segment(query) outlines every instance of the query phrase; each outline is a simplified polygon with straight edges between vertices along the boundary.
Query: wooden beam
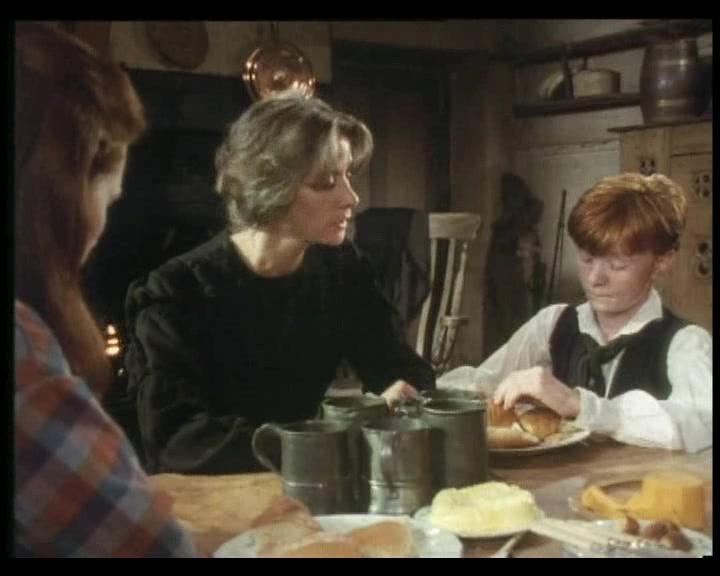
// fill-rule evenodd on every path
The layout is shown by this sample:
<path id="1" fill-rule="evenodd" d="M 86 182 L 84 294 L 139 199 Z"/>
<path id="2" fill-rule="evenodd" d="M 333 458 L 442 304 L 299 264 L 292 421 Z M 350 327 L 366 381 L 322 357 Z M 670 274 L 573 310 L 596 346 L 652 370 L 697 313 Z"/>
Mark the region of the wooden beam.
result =
<path id="1" fill-rule="evenodd" d="M 617 51 L 634 49 L 644 47 L 650 39 L 683 35 L 695 36 L 712 31 L 712 19 L 688 19 L 686 20 L 669 20 L 584 40 L 532 50 L 517 56 L 514 63 L 518 66 L 526 66 L 560 60 L 564 55 L 568 58 L 590 57 Z"/>

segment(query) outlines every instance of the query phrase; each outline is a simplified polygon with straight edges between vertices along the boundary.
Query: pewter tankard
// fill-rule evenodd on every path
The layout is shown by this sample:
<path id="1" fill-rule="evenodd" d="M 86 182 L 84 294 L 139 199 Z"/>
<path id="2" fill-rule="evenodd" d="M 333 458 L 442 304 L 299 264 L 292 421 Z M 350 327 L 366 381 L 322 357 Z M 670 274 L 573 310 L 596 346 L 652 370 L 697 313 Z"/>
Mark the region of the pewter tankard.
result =
<path id="1" fill-rule="evenodd" d="M 367 504 L 359 478 L 361 462 L 361 427 L 365 422 L 389 416 L 389 410 L 386 402 L 382 397 L 360 396 L 333 398 L 327 398 L 321 403 L 320 412 L 322 419 L 328 421 L 336 421 L 348 424 L 349 429 L 350 455 L 353 475 L 355 479 L 354 495 L 357 511 L 363 512 L 367 510 Z"/>
<path id="2" fill-rule="evenodd" d="M 440 399 L 423 402 L 420 408 L 420 419 L 433 428 L 432 439 L 434 464 L 434 489 L 438 490 L 449 487 L 457 488 L 487 481 L 489 477 L 486 423 L 486 402 L 479 400 Z"/>
<path id="3" fill-rule="evenodd" d="M 361 508 L 371 513 L 388 514 L 410 514 L 431 502 L 432 496 L 432 460 L 430 428 L 420 420 L 413 418 L 386 418 L 368 422 L 362 427 L 360 484 L 361 488 Z"/>
<path id="4" fill-rule="evenodd" d="M 350 453 L 350 447 L 347 423 L 323 421 L 302 421 L 288 424 L 265 423 L 253 433 L 252 444 L 253 453 L 264 466 L 282 476 L 283 492 L 305 503 L 314 515 L 355 512 L 355 481 Z M 269 447 L 267 443 L 275 439 L 280 439 L 281 466 L 276 465 L 267 455 Z"/>
<path id="5" fill-rule="evenodd" d="M 321 415 L 324 420 L 341 421 L 345 421 L 355 423 L 361 423 L 369 420 L 381 418 L 388 415 L 388 410 L 386 401 L 382 398 L 369 396 L 353 396 L 349 397 L 327 398 L 321 403 Z"/>

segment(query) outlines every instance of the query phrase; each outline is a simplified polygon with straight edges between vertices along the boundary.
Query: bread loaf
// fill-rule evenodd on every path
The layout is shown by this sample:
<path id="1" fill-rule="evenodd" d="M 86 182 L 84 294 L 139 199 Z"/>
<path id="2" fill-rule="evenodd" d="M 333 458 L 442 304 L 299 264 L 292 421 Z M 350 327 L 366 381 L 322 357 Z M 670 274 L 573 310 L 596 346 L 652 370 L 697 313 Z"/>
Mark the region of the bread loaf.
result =
<path id="1" fill-rule="evenodd" d="M 233 475 L 186 475 L 166 473 L 150 476 L 150 480 L 155 489 L 172 498 L 172 512 L 191 534 L 197 546 L 202 553 L 212 555 L 220 545 L 250 528 L 252 522 L 272 502 L 282 493 L 282 483 L 279 475 L 268 473 Z"/>

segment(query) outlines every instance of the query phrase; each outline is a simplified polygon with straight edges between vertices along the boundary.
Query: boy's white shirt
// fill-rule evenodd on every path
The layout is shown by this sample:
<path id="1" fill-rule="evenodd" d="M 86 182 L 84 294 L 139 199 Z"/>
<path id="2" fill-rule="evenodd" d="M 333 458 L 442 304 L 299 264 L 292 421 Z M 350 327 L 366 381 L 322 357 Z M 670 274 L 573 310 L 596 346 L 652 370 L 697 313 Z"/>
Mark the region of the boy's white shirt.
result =
<path id="1" fill-rule="evenodd" d="M 581 400 L 580 412 L 575 420 L 577 424 L 625 443 L 648 447 L 658 447 L 696 452 L 712 445 L 712 337 L 707 331 L 697 325 L 689 325 L 677 331 L 669 345 L 667 361 L 668 378 L 672 386 L 672 392 L 666 400 L 657 400 L 645 391 L 633 390 L 608 400 L 614 375 L 624 352 L 602 367 L 608 385 L 604 399 L 584 388 L 578 388 Z M 450 371 L 438 378 L 437 387 L 442 388 L 457 388 L 483 391 L 491 397 L 494 390 L 511 372 L 537 366 L 551 366 L 549 343 L 553 329 L 566 304 L 555 304 L 542 309 L 515 332 L 508 342 L 477 367 L 463 366 Z M 656 290 L 652 289 L 645 303 L 616 336 L 636 333 L 649 322 L 662 316 L 662 302 Z M 579 330 L 595 339 L 601 345 L 607 344 L 588 302 L 577 307 Z"/>

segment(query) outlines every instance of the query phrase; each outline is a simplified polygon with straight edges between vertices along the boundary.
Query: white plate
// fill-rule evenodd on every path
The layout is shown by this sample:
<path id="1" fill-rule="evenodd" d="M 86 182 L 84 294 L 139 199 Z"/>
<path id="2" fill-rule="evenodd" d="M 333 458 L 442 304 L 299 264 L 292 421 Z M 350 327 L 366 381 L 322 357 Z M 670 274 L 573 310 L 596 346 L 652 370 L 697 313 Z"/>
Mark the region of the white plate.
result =
<path id="1" fill-rule="evenodd" d="M 336 532 L 345 532 L 374 523 L 394 519 L 405 519 L 410 525 L 418 554 L 421 558 L 444 557 L 461 557 L 463 547 L 459 539 L 449 531 L 433 527 L 428 524 L 424 524 L 405 516 L 396 516 L 365 514 L 353 514 L 351 515 L 332 515 L 315 517 L 324 530 Z M 243 533 L 220 546 L 213 555 L 219 558 L 256 558 L 256 544 L 252 534 Z"/>
<path id="2" fill-rule="evenodd" d="M 520 448 L 489 448 L 490 454 L 513 455 L 521 455 L 545 453 L 579 443 L 586 439 L 590 436 L 591 432 L 586 428 L 570 425 L 567 429 L 555 435 L 559 439 L 555 440 L 552 437 L 535 446 Z"/>
<path id="3" fill-rule="evenodd" d="M 681 528 L 682 531 L 694 546 L 688 553 L 699 556 L 711 556 L 713 549 L 712 539 L 702 533 L 685 528 Z M 577 521 L 581 524 L 594 525 L 602 528 L 620 530 L 616 521 L 612 520 L 599 520 L 591 522 Z M 581 557 L 588 555 L 587 553 L 579 549 L 568 544 L 564 544 L 565 551 L 572 556 Z M 641 528 L 644 527 L 652 521 L 646 520 L 639 520 Z"/>
<path id="4" fill-rule="evenodd" d="M 507 537 L 514 535 L 527 530 L 529 525 L 510 530 L 490 531 L 479 532 L 451 531 L 456 535 L 463 538 L 489 539 Z M 417 511 L 414 515 L 415 520 L 428 528 L 437 529 L 432 524 L 429 517 L 430 516 L 431 506 L 426 506 Z M 542 519 L 545 515 L 543 511 L 538 508 L 539 514 L 537 519 Z"/>

